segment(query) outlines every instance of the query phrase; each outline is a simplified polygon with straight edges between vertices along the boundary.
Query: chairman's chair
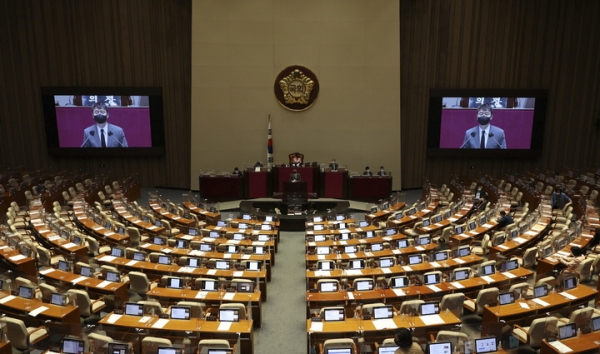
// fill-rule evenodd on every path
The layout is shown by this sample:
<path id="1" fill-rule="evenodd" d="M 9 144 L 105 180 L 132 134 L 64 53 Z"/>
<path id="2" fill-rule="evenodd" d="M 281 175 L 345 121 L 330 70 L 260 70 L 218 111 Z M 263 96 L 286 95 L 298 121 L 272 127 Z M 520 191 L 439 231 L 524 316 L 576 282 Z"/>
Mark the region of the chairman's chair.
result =
<path id="1" fill-rule="evenodd" d="M 541 341 L 550 337 L 555 337 L 558 319 L 556 317 L 550 316 L 549 317 L 539 318 L 532 321 L 530 326 L 522 327 L 515 324 L 511 334 L 516 337 L 520 342 L 526 344 L 535 349 L 541 347 Z"/>
<path id="2" fill-rule="evenodd" d="M 462 317 L 463 311 L 463 304 L 465 300 L 465 295 L 462 293 L 454 293 L 452 294 L 447 294 L 442 297 L 440 304 L 440 310 L 445 311 L 447 310 L 451 312 L 458 318 Z"/>
<path id="3" fill-rule="evenodd" d="M 142 339 L 142 354 L 158 354 L 158 347 L 172 347 L 172 342 L 168 339 L 156 337 L 146 336 Z"/>
<path id="4" fill-rule="evenodd" d="M 223 339 L 203 339 L 199 341 L 198 346 L 199 350 L 199 354 L 207 354 L 209 349 L 228 349 L 230 348 L 230 344 L 227 340 Z"/>
<path id="5" fill-rule="evenodd" d="M 6 334 L 11 346 L 21 352 L 29 353 L 35 344 L 49 336 L 48 328 L 44 326 L 38 327 L 26 327 L 24 321 L 10 317 L 5 317 L 2 321 L 6 323 L 7 329 Z"/>

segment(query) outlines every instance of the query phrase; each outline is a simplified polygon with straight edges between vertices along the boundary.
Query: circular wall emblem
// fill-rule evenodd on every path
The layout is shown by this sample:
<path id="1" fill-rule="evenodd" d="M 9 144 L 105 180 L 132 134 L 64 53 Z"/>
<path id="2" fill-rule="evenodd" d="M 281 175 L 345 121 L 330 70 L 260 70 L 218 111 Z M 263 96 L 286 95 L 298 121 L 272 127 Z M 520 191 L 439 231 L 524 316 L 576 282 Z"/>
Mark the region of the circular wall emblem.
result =
<path id="1" fill-rule="evenodd" d="M 295 65 L 286 68 L 279 73 L 275 80 L 274 87 L 274 93 L 280 104 L 285 108 L 294 111 L 303 111 L 311 107 L 317 98 L 319 91 L 319 84 L 316 75 L 308 68 L 302 66 Z"/>

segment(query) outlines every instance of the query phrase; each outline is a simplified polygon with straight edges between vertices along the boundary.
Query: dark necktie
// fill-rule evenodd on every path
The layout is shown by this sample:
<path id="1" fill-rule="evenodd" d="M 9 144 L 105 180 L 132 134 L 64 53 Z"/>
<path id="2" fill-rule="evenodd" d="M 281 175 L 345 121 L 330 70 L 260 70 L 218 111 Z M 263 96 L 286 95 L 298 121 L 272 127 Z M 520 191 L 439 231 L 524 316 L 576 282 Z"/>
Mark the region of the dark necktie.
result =
<path id="1" fill-rule="evenodd" d="M 106 143 L 105 138 L 104 131 L 105 130 L 101 129 L 101 145 L 104 149 L 106 147 Z"/>
<path id="2" fill-rule="evenodd" d="M 480 148 L 483 149 L 485 149 L 485 131 L 486 130 L 482 131 L 481 136 Z"/>

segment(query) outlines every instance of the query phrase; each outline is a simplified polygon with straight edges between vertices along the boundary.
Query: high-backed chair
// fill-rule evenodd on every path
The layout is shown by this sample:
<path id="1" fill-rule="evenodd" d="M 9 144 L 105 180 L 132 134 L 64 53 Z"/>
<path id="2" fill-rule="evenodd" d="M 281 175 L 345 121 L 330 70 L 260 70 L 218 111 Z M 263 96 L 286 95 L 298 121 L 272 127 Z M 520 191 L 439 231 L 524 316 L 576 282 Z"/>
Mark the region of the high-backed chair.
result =
<path id="1" fill-rule="evenodd" d="M 207 354 L 209 349 L 228 349 L 230 348 L 230 344 L 227 340 L 223 339 L 203 339 L 199 341 L 198 346 L 199 350 L 199 354 Z"/>
<path id="2" fill-rule="evenodd" d="M 451 342 L 453 348 L 461 348 L 461 345 L 471 340 L 468 335 L 462 332 L 450 331 L 446 330 L 442 330 L 437 333 L 435 338 L 435 342 Z M 431 334 L 431 341 L 433 341 L 433 334 Z"/>
<path id="3" fill-rule="evenodd" d="M 499 293 L 499 289 L 495 287 L 487 288 L 479 291 L 477 296 L 475 300 L 471 299 L 467 297 L 463 305 L 465 309 L 466 309 L 475 314 L 480 315 L 483 313 L 483 308 L 487 305 L 491 306 L 496 305 Z"/>
<path id="4" fill-rule="evenodd" d="M 519 260 L 519 265 L 524 268 L 530 269 L 534 267 L 537 263 L 537 257 L 538 251 L 539 251 L 537 247 L 531 247 L 526 250 L 523 255 Z"/>
<path id="5" fill-rule="evenodd" d="M 326 340 L 323 344 L 322 350 L 320 352 L 323 354 L 327 353 L 328 349 L 333 348 L 350 348 L 352 354 L 356 354 L 357 353 L 356 346 L 354 342 L 351 338 L 343 338 L 341 339 L 332 339 Z"/>
<path id="6" fill-rule="evenodd" d="M 38 257 L 38 262 L 43 266 L 47 267 L 51 267 L 55 265 L 61 260 L 65 260 L 63 256 L 60 255 L 56 256 L 51 252 L 47 249 L 41 246 L 37 246 L 36 248 Z"/>
<path id="7" fill-rule="evenodd" d="M 463 313 L 463 304 L 465 300 L 465 295 L 462 293 L 454 293 L 452 294 L 447 294 L 443 296 L 440 305 L 440 310 L 443 311 L 447 310 L 453 313 L 456 317 L 460 318 Z"/>
<path id="8" fill-rule="evenodd" d="M 48 328 L 44 326 L 38 327 L 26 327 L 24 321 L 10 317 L 6 317 L 2 320 L 6 323 L 7 329 L 6 333 L 12 347 L 20 351 L 29 351 L 33 346 L 35 344 L 48 337 Z"/>
<path id="9" fill-rule="evenodd" d="M 156 301 L 146 300 L 141 300 L 143 301 L 138 301 L 138 304 L 142 304 L 144 307 L 144 313 L 153 313 L 157 315 L 159 315 L 165 313 L 165 309 L 162 306 L 160 302 Z"/>
<path id="10" fill-rule="evenodd" d="M 206 311 L 206 306 L 204 303 L 193 301 L 180 301 L 176 304 L 179 306 L 189 306 L 191 311 L 190 313 L 190 317 L 192 318 L 196 318 L 203 319 Z"/>
<path id="11" fill-rule="evenodd" d="M 82 290 L 75 289 L 71 289 L 66 292 L 69 294 L 75 294 L 76 296 L 77 305 L 79 309 L 80 316 L 85 318 L 85 322 L 96 322 L 101 318 L 92 318 L 93 315 L 97 314 L 106 307 L 106 303 L 101 299 L 91 300 L 87 292 Z"/>
<path id="12" fill-rule="evenodd" d="M 596 258 L 589 257 L 591 258 L 587 258 L 580 263 L 577 272 L 579 275 L 579 282 L 581 283 L 590 281 L 592 277 L 592 264 L 594 263 L 595 259 Z"/>
<path id="13" fill-rule="evenodd" d="M 40 283 L 39 286 L 41 294 L 41 297 L 42 301 L 47 302 L 49 303 L 51 299 L 53 293 L 57 293 L 59 292 L 57 288 L 53 286 L 46 283 Z"/>
<path id="14" fill-rule="evenodd" d="M 97 194 L 101 202 L 101 203 L 104 207 L 108 207 L 112 205 L 112 201 L 110 199 L 106 198 L 105 194 L 101 191 L 97 191 L 99 192 Z"/>
<path id="15" fill-rule="evenodd" d="M 408 300 L 402 302 L 399 312 L 401 314 L 418 314 L 419 306 L 425 302 L 424 300 Z"/>
<path id="16" fill-rule="evenodd" d="M 168 339 L 156 337 L 146 336 L 142 340 L 142 353 L 147 354 L 157 354 L 158 350 L 158 347 L 172 347 L 172 342 Z"/>
<path id="17" fill-rule="evenodd" d="M 103 334 L 99 333 L 91 332 L 93 333 L 88 334 L 88 340 L 95 350 L 100 350 L 98 349 L 102 348 L 109 343 L 113 342 L 112 338 Z"/>
<path id="18" fill-rule="evenodd" d="M 477 255 L 481 255 L 479 256 L 485 255 L 488 253 L 490 237 L 489 234 L 485 234 L 480 242 L 476 240 L 471 242 L 471 253 Z"/>
<path id="19" fill-rule="evenodd" d="M 138 228 L 134 227 L 127 227 L 126 229 L 131 241 L 131 246 L 136 247 L 142 242 L 147 242 L 148 238 L 147 236 L 142 236 L 140 233 Z"/>
<path id="20" fill-rule="evenodd" d="M 548 338 L 555 335 L 554 331 L 556 330 L 557 324 L 557 318 L 550 315 L 549 317 L 539 318 L 532 321 L 530 326 L 522 327 L 518 325 L 515 325 L 511 333 L 521 342 L 528 345 L 533 348 L 540 348 L 542 339 Z"/>
<path id="21" fill-rule="evenodd" d="M 362 314 L 363 316 L 368 315 L 373 315 L 373 309 L 377 307 L 387 306 L 383 303 L 369 303 L 371 304 L 367 304 L 356 306 L 355 310 L 358 314 Z"/>
<path id="22" fill-rule="evenodd" d="M 150 282 L 146 274 L 139 272 L 133 271 L 129 273 L 130 285 L 130 291 L 137 293 L 141 296 L 145 296 L 145 294 L 157 285 L 154 283 Z"/>
<path id="23" fill-rule="evenodd" d="M 175 228 L 172 228 L 170 222 L 166 220 L 162 219 L 160 219 L 162 227 L 166 230 L 164 232 L 168 234 L 169 235 L 177 235 L 180 233 L 181 233 L 179 229 Z"/>

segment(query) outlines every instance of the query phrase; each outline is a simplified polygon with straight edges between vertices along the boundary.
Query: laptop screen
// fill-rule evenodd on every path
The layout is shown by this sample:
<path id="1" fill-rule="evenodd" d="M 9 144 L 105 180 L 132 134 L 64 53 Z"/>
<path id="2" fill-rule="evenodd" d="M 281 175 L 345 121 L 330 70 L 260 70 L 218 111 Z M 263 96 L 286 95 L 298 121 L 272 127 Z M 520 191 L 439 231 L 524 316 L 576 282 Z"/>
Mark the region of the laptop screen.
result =
<path id="1" fill-rule="evenodd" d="M 315 231 L 320 231 L 324 230 L 324 225 L 320 224 L 316 224 L 316 226 L 315 224 L 313 228 L 314 230 Z"/>
<path id="2" fill-rule="evenodd" d="M 344 251 L 347 254 L 352 253 L 356 253 L 357 251 L 357 247 L 353 245 L 349 246 L 345 246 Z"/>
<path id="3" fill-rule="evenodd" d="M 508 293 L 503 293 L 499 294 L 499 304 L 502 305 L 511 304 L 515 302 L 514 292 L 506 292 Z"/>
<path id="4" fill-rule="evenodd" d="M 213 251 L 212 250 L 212 246 L 209 244 L 204 243 L 200 244 L 200 251 L 207 252 Z"/>
<path id="5" fill-rule="evenodd" d="M 439 302 L 428 302 L 419 305 L 419 313 L 422 315 L 430 315 L 439 314 L 440 312 Z"/>
<path id="6" fill-rule="evenodd" d="M 255 271 L 259 271 L 261 270 L 262 262 L 258 261 L 247 261 L 246 265 L 246 269 L 248 270 Z"/>
<path id="7" fill-rule="evenodd" d="M 432 239 L 428 236 L 419 236 L 418 240 L 418 244 L 421 245 L 426 245 L 430 244 L 431 240 Z"/>
<path id="8" fill-rule="evenodd" d="M 234 245 L 227 245 L 226 252 L 224 253 L 234 253 L 232 254 L 238 253 L 238 246 Z"/>
<path id="9" fill-rule="evenodd" d="M 124 250 L 120 248 L 114 247 L 111 251 L 111 256 L 116 257 L 123 257 L 124 251 Z"/>
<path id="10" fill-rule="evenodd" d="M 20 285 L 22 286 L 19 286 L 18 296 L 24 298 L 28 299 L 32 299 L 33 297 L 33 288 Z"/>
<path id="11" fill-rule="evenodd" d="M 373 280 L 362 280 L 360 281 L 356 281 L 355 283 L 355 287 L 357 291 L 363 291 L 372 290 L 373 288 Z"/>
<path id="12" fill-rule="evenodd" d="M 365 266 L 364 260 L 360 259 L 362 260 L 351 260 L 349 263 L 349 268 L 352 269 L 363 269 Z"/>
<path id="13" fill-rule="evenodd" d="M 154 239 L 153 243 L 157 245 L 164 245 L 165 243 L 163 238 L 161 237 L 154 237 Z"/>
<path id="14" fill-rule="evenodd" d="M 333 268 L 333 262 L 331 261 L 323 261 L 318 263 L 318 269 L 321 270 L 332 270 Z"/>
<path id="15" fill-rule="evenodd" d="M 548 295 L 548 289 L 546 285 L 542 285 L 534 287 L 534 297 L 536 298 L 543 297 Z"/>
<path id="16" fill-rule="evenodd" d="M 106 280 L 112 282 L 119 282 L 121 281 L 120 276 L 121 274 L 117 272 L 111 271 L 107 271 L 106 274 Z"/>
<path id="17" fill-rule="evenodd" d="M 194 236 L 198 235 L 198 230 L 195 228 L 189 228 L 188 233 L 189 235 Z"/>
<path id="18" fill-rule="evenodd" d="M 374 235 L 373 231 L 366 231 L 365 236 L 367 238 L 373 238 L 374 236 Z"/>
<path id="19" fill-rule="evenodd" d="M 409 282 L 408 278 L 404 276 L 400 276 L 398 277 L 394 277 L 392 278 L 391 287 L 394 288 L 403 288 L 408 286 Z"/>
<path id="20" fill-rule="evenodd" d="M 219 238 L 219 232 L 217 231 L 210 231 L 209 233 L 209 237 L 212 238 Z"/>
<path id="21" fill-rule="evenodd" d="M 189 320 L 190 318 L 191 308 L 188 306 L 171 306 L 170 311 L 170 315 L 171 319 Z"/>
<path id="22" fill-rule="evenodd" d="M 338 290 L 338 283 L 336 282 L 323 282 L 319 283 L 319 291 L 322 292 L 337 292 Z"/>
<path id="23" fill-rule="evenodd" d="M 144 252 L 134 252 L 133 257 L 134 260 L 139 261 L 145 261 L 146 257 L 146 256 Z"/>
<path id="24" fill-rule="evenodd" d="M 343 240 L 349 240 L 350 238 L 350 233 L 348 232 L 341 232 L 340 235 L 340 239 Z"/>
<path id="25" fill-rule="evenodd" d="M 421 255 L 412 255 L 410 256 L 409 257 L 409 263 L 410 265 L 419 264 L 423 262 L 423 257 L 422 259 Z"/>
<path id="26" fill-rule="evenodd" d="M 469 247 L 463 247 L 458 249 L 458 257 L 462 257 L 469 256 L 471 252 Z"/>
<path id="27" fill-rule="evenodd" d="M 120 343 L 112 342 L 108 344 L 108 347 L 107 354 L 129 354 L 130 350 L 129 345 L 125 343 Z"/>
<path id="28" fill-rule="evenodd" d="M 171 257 L 166 255 L 162 255 L 158 257 L 158 263 L 161 264 L 165 265 L 169 265 L 173 262 L 171 262 Z"/>
<path id="29" fill-rule="evenodd" d="M 244 240 L 244 234 L 238 233 L 234 233 L 233 238 L 235 240 L 239 240 L 237 241 Z"/>
<path id="30" fill-rule="evenodd" d="M 214 280 L 205 280 L 201 281 L 201 289 L 204 291 L 217 291 L 218 289 L 218 281 Z"/>
<path id="31" fill-rule="evenodd" d="M 394 228 L 389 228 L 387 229 L 386 230 L 386 235 L 391 236 L 391 235 L 395 235 L 397 232 L 398 231 Z"/>
<path id="32" fill-rule="evenodd" d="M 69 339 L 65 338 L 63 340 L 61 353 L 70 354 L 80 354 L 84 353 L 84 340 L 74 339 Z"/>
<path id="33" fill-rule="evenodd" d="M 422 222 L 422 226 L 424 227 L 428 227 L 430 224 L 431 223 L 429 219 L 424 219 Z"/>
<path id="34" fill-rule="evenodd" d="M 360 221 L 359 223 L 359 227 L 365 227 L 369 226 L 369 223 L 366 221 Z"/>
<path id="35" fill-rule="evenodd" d="M 326 354 L 352 354 L 352 349 L 350 348 L 328 348 Z"/>
<path id="36" fill-rule="evenodd" d="M 487 337 L 485 338 L 475 339 L 475 353 L 481 353 L 496 352 L 497 350 L 497 341 L 495 337 Z"/>
<path id="37" fill-rule="evenodd" d="M 565 278 L 563 282 L 563 290 L 566 291 L 575 288 L 577 285 L 577 281 L 575 277 L 567 277 L 569 278 Z"/>
<path id="38" fill-rule="evenodd" d="M 219 321 L 228 322 L 238 322 L 239 320 L 239 310 L 235 309 L 219 309 Z"/>
<path id="39" fill-rule="evenodd" d="M 217 348 L 213 349 L 208 349 L 207 354 L 233 354 L 233 349 L 229 348 L 228 349 L 224 348 Z"/>
<path id="40" fill-rule="evenodd" d="M 374 320 L 375 319 L 388 319 L 393 318 L 394 314 L 393 308 L 390 304 L 390 306 L 384 306 L 374 307 L 372 310 Z"/>
<path id="41" fill-rule="evenodd" d="M 379 243 L 373 243 L 375 244 L 371 244 L 371 251 L 374 252 L 383 250 L 383 244 Z"/>
<path id="42" fill-rule="evenodd" d="M 334 308 L 336 309 L 325 309 L 323 312 L 324 320 L 327 321 L 344 321 L 345 319 L 345 312 L 343 308 L 337 309 L 339 308 Z"/>
<path id="43" fill-rule="evenodd" d="M 451 354 L 452 352 L 452 347 L 451 342 L 439 342 L 437 343 L 429 343 L 427 344 L 426 353 L 429 354 Z"/>
<path id="44" fill-rule="evenodd" d="M 126 315 L 137 316 L 143 316 L 143 304 L 131 303 L 126 303 L 125 308 L 125 313 Z"/>
<path id="45" fill-rule="evenodd" d="M 559 339 L 562 340 L 574 337 L 577 334 L 576 323 L 568 323 L 568 324 L 561 326 L 558 327 L 559 335 Z"/>
<path id="46" fill-rule="evenodd" d="M 183 249 L 189 248 L 188 247 L 188 242 L 185 240 L 178 239 L 176 242 L 176 248 Z"/>
<path id="47" fill-rule="evenodd" d="M 158 347 L 157 354 L 181 354 L 183 353 L 183 349 L 179 348 L 169 347 Z"/>
<path id="48" fill-rule="evenodd" d="M 183 279 L 179 278 L 168 278 L 167 281 L 167 288 L 178 289 L 183 289 L 184 285 L 184 283 Z"/>
<path id="49" fill-rule="evenodd" d="M 440 283 L 440 275 L 437 273 L 433 273 L 435 274 L 425 274 L 424 277 L 424 284 L 427 285 L 431 285 Z"/>
<path id="50" fill-rule="evenodd" d="M 253 249 L 253 253 L 258 254 L 264 254 L 265 252 L 265 248 L 262 246 L 254 246 Z"/>
<path id="51" fill-rule="evenodd" d="M 477 225 L 475 221 L 471 221 L 469 224 L 469 229 L 472 230 L 476 229 Z"/>
<path id="52" fill-rule="evenodd" d="M 50 303 L 54 305 L 61 306 L 66 306 L 67 294 L 53 293 L 51 295 L 51 299 Z"/>
<path id="53" fill-rule="evenodd" d="M 455 233 L 457 234 L 461 234 L 465 231 L 464 230 L 463 226 L 456 226 L 455 229 Z"/>
<path id="54" fill-rule="evenodd" d="M 270 241 L 270 236 L 268 235 L 263 234 L 259 234 L 258 237 L 258 241 L 265 242 Z"/>

